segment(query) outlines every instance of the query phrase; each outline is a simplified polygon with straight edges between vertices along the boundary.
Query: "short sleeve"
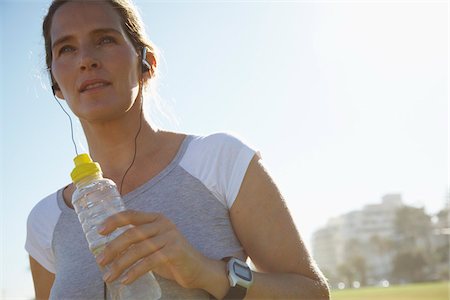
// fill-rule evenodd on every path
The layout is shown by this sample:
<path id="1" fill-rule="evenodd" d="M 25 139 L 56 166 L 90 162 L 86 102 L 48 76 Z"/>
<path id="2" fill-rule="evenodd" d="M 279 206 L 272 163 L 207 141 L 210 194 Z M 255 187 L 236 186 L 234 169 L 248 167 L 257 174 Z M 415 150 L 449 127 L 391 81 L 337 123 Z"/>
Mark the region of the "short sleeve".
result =
<path id="1" fill-rule="evenodd" d="M 55 260 L 52 245 L 52 241 L 53 233 L 61 212 L 57 203 L 57 194 L 55 193 L 40 201 L 32 210 L 29 215 L 27 221 L 27 234 L 26 238 L 25 249 L 29 254 L 31 256 L 45 268 L 50 272 L 56 273 Z"/>
<path id="2" fill-rule="evenodd" d="M 195 137 L 191 142 L 180 164 L 183 168 L 202 182 L 223 205 L 230 209 L 236 199 L 249 164 L 255 154 L 259 156 L 259 153 L 235 136 L 225 133 L 217 133 L 203 137 Z"/>

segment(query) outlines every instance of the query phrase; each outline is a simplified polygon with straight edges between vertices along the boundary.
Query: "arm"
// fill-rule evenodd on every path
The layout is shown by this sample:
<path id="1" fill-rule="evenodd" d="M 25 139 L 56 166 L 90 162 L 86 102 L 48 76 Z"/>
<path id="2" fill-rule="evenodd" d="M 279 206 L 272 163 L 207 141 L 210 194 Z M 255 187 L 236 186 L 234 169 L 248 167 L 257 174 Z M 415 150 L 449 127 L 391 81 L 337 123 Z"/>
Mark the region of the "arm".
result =
<path id="1" fill-rule="evenodd" d="M 34 285 L 35 293 L 35 297 L 37 300 L 44 299 L 48 299 L 49 297 L 51 288 L 55 279 L 55 275 L 46 269 L 33 258 L 29 255 L 30 262 L 30 266 L 32 274 Z"/>
<path id="2" fill-rule="evenodd" d="M 315 266 L 296 229 L 279 191 L 261 164 L 258 158 L 254 157 L 247 171 L 239 193 L 230 211 L 231 220 L 235 231 L 246 252 L 260 272 L 255 272 L 255 280 L 248 292 L 247 298 L 310 299 L 329 299 L 328 287 L 324 278 Z M 163 277 L 175 281 L 184 288 L 202 288 L 218 299 L 222 299 L 230 288 L 226 274 L 225 262 L 211 259 L 203 255 L 192 246 L 169 219 L 160 214 L 135 211 L 130 210 L 115 214 L 105 220 L 99 232 L 105 235 L 124 225 L 131 224 L 135 226 L 109 243 L 96 259 L 100 266 L 110 265 L 110 271 L 103 277 L 106 282 L 113 282 L 125 270 L 134 264 L 125 275 L 123 283 L 129 284 L 150 270 L 154 271 Z"/>
<path id="3" fill-rule="evenodd" d="M 289 298 L 304 299 L 329 299 L 329 290 L 325 279 L 316 266 L 304 245 L 281 195 L 278 189 L 256 155 L 250 164 L 237 197 L 230 211 L 231 220 L 235 231 L 246 252 L 249 256 L 259 272 L 254 273 L 254 283 L 248 291 L 246 299 L 271 298 L 285 299 Z M 223 286 L 228 284 L 224 270 L 224 266 L 219 265 L 216 270 L 217 281 L 208 280 L 206 290 L 219 298 L 224 297 L 224 290 Z"/>

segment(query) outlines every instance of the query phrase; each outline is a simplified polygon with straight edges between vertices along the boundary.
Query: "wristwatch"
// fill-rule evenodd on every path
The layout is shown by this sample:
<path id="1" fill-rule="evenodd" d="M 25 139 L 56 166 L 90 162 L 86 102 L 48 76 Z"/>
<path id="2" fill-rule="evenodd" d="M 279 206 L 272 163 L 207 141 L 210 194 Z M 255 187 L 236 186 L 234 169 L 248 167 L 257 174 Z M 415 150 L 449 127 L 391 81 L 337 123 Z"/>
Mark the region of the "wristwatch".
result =
<path id="1" fill-rule="evenodd" d="M 253 282 L 253 275 L 252 271 L 249 267 L 245 262 L 233 257 L 227 257 L 223 259 L 227 264 L 227 274 L 230 285 L 230 289 L 223 299 L 243 299 L 247 293 L 247 289 L 250 287 Z"/>

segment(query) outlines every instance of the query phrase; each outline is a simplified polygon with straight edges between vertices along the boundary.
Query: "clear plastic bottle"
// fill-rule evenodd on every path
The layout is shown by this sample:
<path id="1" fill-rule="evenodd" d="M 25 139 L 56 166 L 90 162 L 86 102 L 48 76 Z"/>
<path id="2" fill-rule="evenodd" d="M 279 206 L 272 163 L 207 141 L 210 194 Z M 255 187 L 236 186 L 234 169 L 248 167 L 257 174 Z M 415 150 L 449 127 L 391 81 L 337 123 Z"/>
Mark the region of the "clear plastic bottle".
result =
<path id="1" fill-rule="evenodd" d="M 98 163 L 93 162 L 88 154 L 80 154 L 74 158 L 75 167 L 71 174 L 72 179 L 76 187 L 72 197 L 72 203 L 75 209 L 89 245 L 90 251 L 96 256 L 102 252 L 106 244 L 127 230 L 131 225 L 118 228 L 112 233 L 106 236 L 99 234 L 97 230 L 98 226 L 108 217 L 112 215 L 125 210 L 125 206 L 115 183 L 111 179 L 103 178 L 101 169 Z M 152 271 L 138 278 L 133 284 L 125 285 L 120 283 L 121 278 L 107 284 L 108 290 L 112 299 L 118 299 L 122 300 L 127 299 L 150 299 L 152 300 L 161 298 L 161 290 L 158 283 L 152 273 Z M 105 273 L 110 268 L 107 266 L 101 271 Z"/>

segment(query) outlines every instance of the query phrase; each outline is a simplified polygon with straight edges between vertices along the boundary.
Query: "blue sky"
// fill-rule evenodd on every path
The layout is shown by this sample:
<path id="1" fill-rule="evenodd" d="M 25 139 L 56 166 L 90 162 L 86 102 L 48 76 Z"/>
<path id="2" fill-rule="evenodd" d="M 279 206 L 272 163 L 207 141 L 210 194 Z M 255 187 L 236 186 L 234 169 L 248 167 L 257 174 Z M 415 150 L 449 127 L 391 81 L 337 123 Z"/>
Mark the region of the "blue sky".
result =
<path id="1" fill-rule="evenodd" d="M 171 121 L 163 118 L 160 122 L 162 128 L 198 134 L 226 131 L 235 133 L 259 150 L 269 170 L 282 191 L 302 235 L 309 245 L 312 232 L 325 224 L 328 218 L 377 202 L 386 193 L 402 193 L 405 204 L 426 206 L 430 213 L 443 207 L 448 184 L 448 6 L 447 1 L 376 1 L 240 2 L 156 2 L 136 0 L 151 38 L 161 50 L 162 55 L 159 94 L 172 115 Z M 0 0 L 0 102 L 0 195 L 1 253 L 0 270 L 1 296 L 8 298 L 32 298 L 31 276 L 27 271 L 28 259 L 24 248 L 27 214 L 39 200 L 69 182 L 74 153 L 67 119 L 51 95 L 45 70 L 41 22 L 49 1 L 24 1 Z M 82 143 L 82 129 L 76 125 L 76 137 Z"/>

